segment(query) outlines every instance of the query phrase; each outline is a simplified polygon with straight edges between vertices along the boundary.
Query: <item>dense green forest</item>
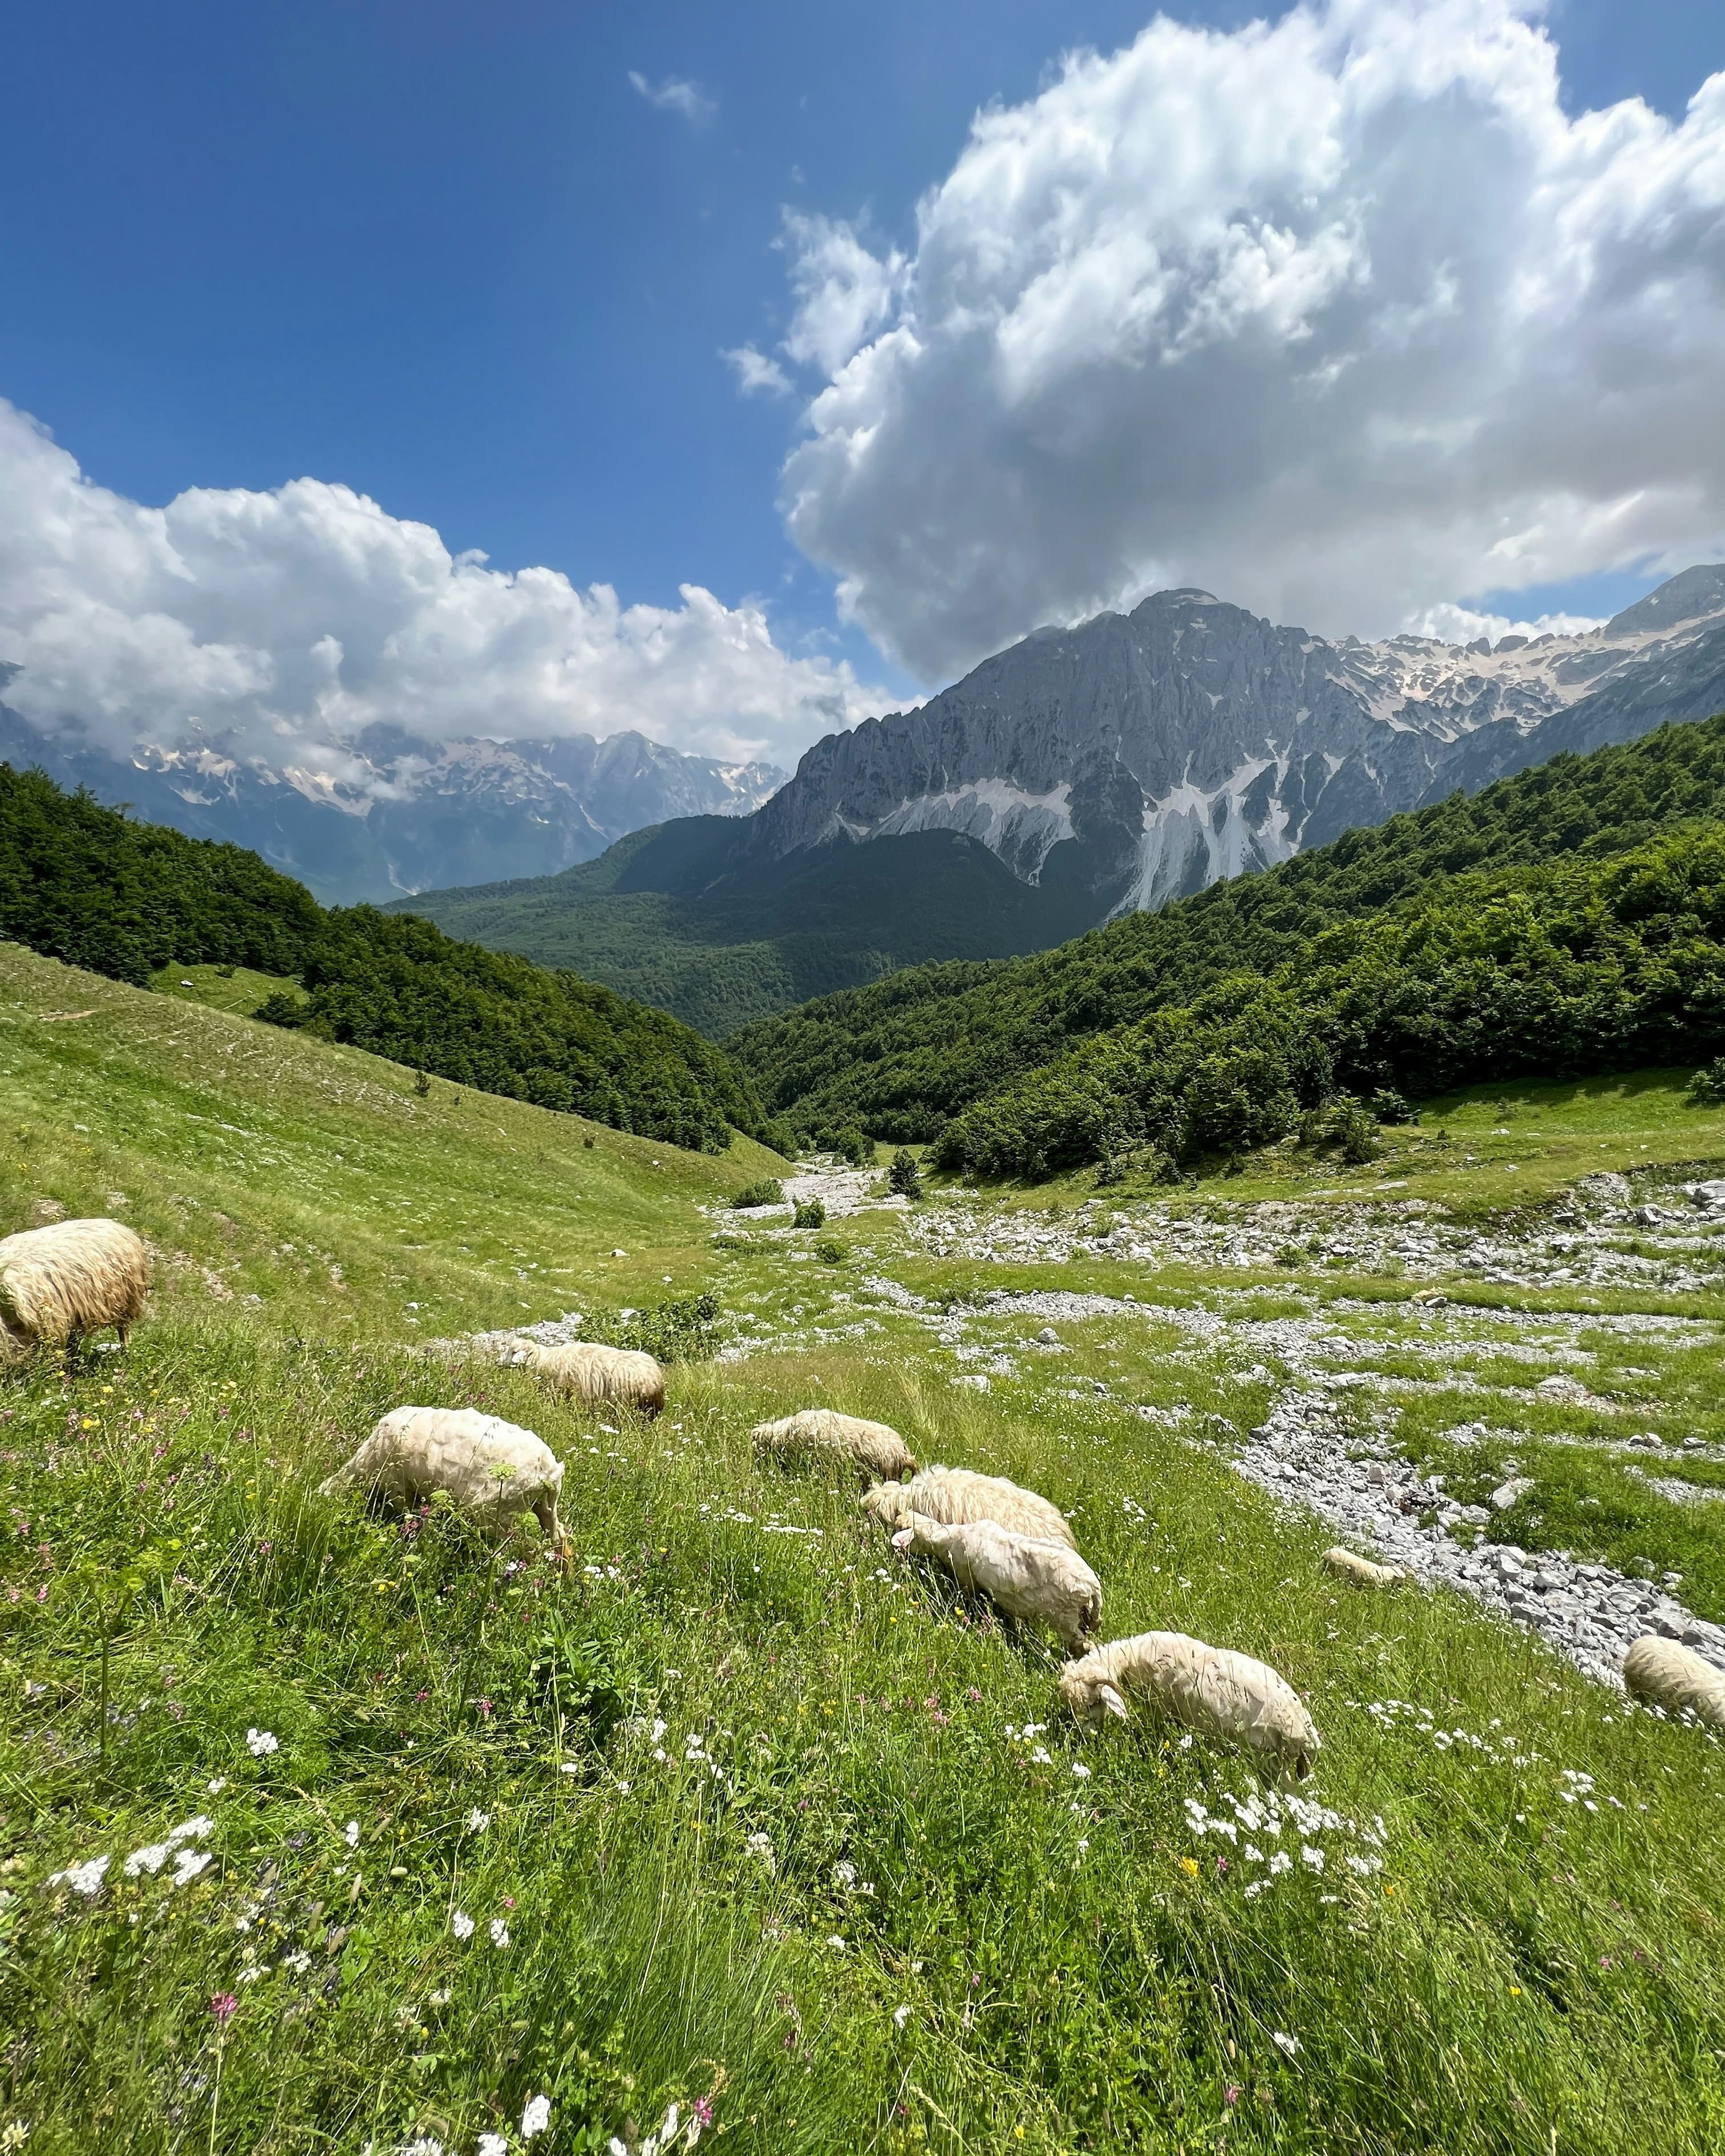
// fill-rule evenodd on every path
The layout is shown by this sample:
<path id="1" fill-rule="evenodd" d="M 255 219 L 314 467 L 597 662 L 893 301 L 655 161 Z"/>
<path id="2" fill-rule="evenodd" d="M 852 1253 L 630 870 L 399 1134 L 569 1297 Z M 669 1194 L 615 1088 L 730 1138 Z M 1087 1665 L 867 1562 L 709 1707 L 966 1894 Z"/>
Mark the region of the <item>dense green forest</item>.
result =
<path id="1" fill-rule="evenodd" d="M 766 1116 L 754 1088 L 724 1053 L 675 1019 L 567 973 L 450 940 L 430 923 L 362 906 L 326 911 L 304 889 L 246 850 L 133 822 L 84 793 L 67 793 L 43 775 L 0 766 L 0 934 L 46 955 L 143 987 L 167 963 L 233 964 L 300 980 L 306 993 L 272 996 L 259 1015 L 377 1053 L 463 1085 L 563 1110 L 671 1143 L 713 1152 L 729 1145 L 732 1126 L 771 1144 L 789 1135 Z"/>
<path id="2" fill-rule="evenodd" d="M 1481 872 L 1595 861 L 1630 850 L 1686 822 L 1725 818 L 1725 716 L 1660 730 L 1630 744 L 1559 758 L 1486 788 L 1345 836 L 1263 874 L 1224 883 L 1155 914 L 1135 914 L 1048 952 L 1004 963 L 927 966 L 807 1005 L 733 1034 L 726 1045 L 758 1081 L 770 1106 L 801 1130 L 823 1138 L 857 1125 L 890 1140 L 930 1140 L 975 1104 L 1008 1090 L 1024 1100 L 1029 1074 L 1059 1065 L 1060 1086 L 1076 1082 L 1072 1053 L 1080 1044 L 1106 1036 L 1110 1045 L 1083 1083 L 1099 1101 L 1114 1097 L 1101 1071 L 1130 1028 L 1164 1008 L 1192 1004 L 1233 976 L 1312 979 L 1337 962 L 1328 932 L 1424 896 L 1435 906 L 1486 903 L 1483 886 L 1461 882 Z M 1424 1068 L 1398 1063 L 1406 1088 L 1429 1094 L 1450 1066 L 1438 1057 Z M 1552 1038 L 1543 1068 L 1580 1068 L 1579 1049 Z M 1523 895 L 1532 905 L 1541 886 L 1537 876 Z"/>
<path id="3" fill-rule="evenodd" d="M 236 963 L 274 974 L 297 973 L 322 911 L 305 889 L 238 845 L 191 839 L 169 829 L 131 822 L 86 793 L 66 793 L 39 772 L 18 772 L 0 762 L 0 936 L 64 961 L 144 988 L 156 971 L 167 963 Z"/>
<path id="4" fill-rule="evenodd" d="M 1146 1151 L 1169 1169 L 1276 1142 L 1337 1096 L 1425 1096 L 1485 1081 L 1600 1072 L 1704 1060 L 1725 1047 L 1725 827 L 1690 824 L 1626 854 L 1443 878 L 1431 893 L 1298 941 L 1291 960 L 1271 973 L 1231 973 L 1189 1000 L 1167 1005 L 1131 1025 L 1088 1036 L 1057 1060 L 986 1095 L 943 1128 L 934 1151 L 937 1165 L 990 1175 L 1040 1175 Z"/>
<path id="5" fill-rule="evenodd" d="M 804 848 L 779 860 L 728 865 L 738 831 L 734 819 L 711 817 L 680 820 L 628 835 L 599 859 L 550 876 L 419 895 L 389 907 L 434 920 L 449 932 L 578 972 L 665 1009 L 715 1038 L 812 998 L 878 979 L 906 965 L 956 959 L 993 959 L 1040 949 L 1079 933 L 1096 917 L 1097 901 L 1090 888 L 1048 874 L 1037 887 L 1023 883 L 979 841 L 952 831 L 922 832 L 857 844 Z"/>

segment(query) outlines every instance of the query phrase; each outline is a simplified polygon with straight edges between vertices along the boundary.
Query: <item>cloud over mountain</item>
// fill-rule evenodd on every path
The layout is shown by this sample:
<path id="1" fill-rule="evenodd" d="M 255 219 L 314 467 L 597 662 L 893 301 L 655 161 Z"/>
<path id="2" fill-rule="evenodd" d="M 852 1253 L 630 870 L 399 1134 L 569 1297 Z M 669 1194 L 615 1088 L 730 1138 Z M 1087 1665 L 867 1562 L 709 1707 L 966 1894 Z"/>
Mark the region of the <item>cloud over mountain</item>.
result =
<path id="1" fill-rule="evenodd" d="M 1043 622 L 1074 620 L 1160 586 L 1194 583 L 1313 629 L 1382 633 L 1471 593 L 1526 588 L 1632 562 L 1676 567 L 1725 539 L 1725 74 L 1704 83 L 1675 125 L 1637 100 L 1568 116 L 1553 40 L 1513 0 L 1324 0 L 1227 35 L 1159 18 L 1117 54 L 1076 54 L 1034 100 L 980 112 L 953 169 L 922 198 L 907 259 L 826 218 L 789 223 L 794 316 L 783 350 L 826 376 L 783 478 L 788 527 L 809 556 L 838 572 L 844 604 L 886 646 L 931 680 L 947 676 Z"/>
<path id="2" fill-rule="evenodd" d="M 879 708 L 845 665 L 784 654 L 758 606 L 727 607 L 701 586 L 683 586 L 680 607 L 624 606 L 608 585 L 580 589 L 548 567 L 497 572 L 476 552 L 452 556 L 432 527 L 398 519 L 347 486 L 302 478 L 272 490 L 189 489 L 162 509 L 146 507 L 93 483 L 37 424 L 0 399 L 0 671 L 16 667 L 4 696 L 39 729 L 81 727 L 90 745 L 123 756 L 136 742 L 197 742 L 357 784 L 370 781 L 347 746 L 373 722 L 396 724 L 434 742 L 477 736 L 545 740 L 633 729 L 674 748 L 731 759 L 790 761 L 809 740 Z"/>

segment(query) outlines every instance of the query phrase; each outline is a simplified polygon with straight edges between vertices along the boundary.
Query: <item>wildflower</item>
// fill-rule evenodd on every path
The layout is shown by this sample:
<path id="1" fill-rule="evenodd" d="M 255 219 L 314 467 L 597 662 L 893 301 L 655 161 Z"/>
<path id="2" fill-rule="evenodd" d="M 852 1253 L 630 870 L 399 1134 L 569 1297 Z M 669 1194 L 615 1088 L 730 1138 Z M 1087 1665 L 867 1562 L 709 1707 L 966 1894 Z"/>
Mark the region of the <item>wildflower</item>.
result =
<path id="1" fill-rule="evenodd" d="M 841 1953 L 846 1951 L 846 1943 L 840 1935 L 829 1935 L 824 1942 L 830 1948 Z"/>
<path id="2" fill-rule="evenodd" d="M 531 2099 L 524 2108 L 521 2126 L 521 2137 L 525 2141 L 530 2140 L 543 2131 L 550 2123 L 551 2105 L 548 2096 L 542 2093 Z"/>
<path id="3" fill-rule="evenodd" d="M 843 1892 L 852 1892 L 855 1888 L 857 1876 L 855 1866 L 848 1861 L 841 1861 L 834 1866 L 832 1876 L 834 1886 Z"/>
<path id="4" fill-rule="evenodd" d="M 164 1842 L 146 1845 L 134 1851 L 126 1857 L 123 1867 L 124 1875 L 129 1878 L 135 1878 L 146 1871 L 152 1876 L 160 1871 L 170 1854 L 169 1844 Z"/>
<path id="5" fill-rule="evenodd" d="M 343 1837 L 349 1849 L 357 1848 L 360 1837 L 360 1828 L 357 1820 L 349 1820 L 343 1830 Z"/>
<path id="6" fill-rule="evenodd" d="M 451 1929 L 456 1939 L 464 1941 L 471 1937 L 475 1928 L 475 1920 L 464 1912 L 458 1910 L 453 1913 L 451 1920 Z"/>
<path id="7" fill-rule="evenodd" d="M 74 1892 L 87 1898 L 94 1896 L 100 1889 L 110 1859 L 105 1854 L 51 1875 L 45 1883 L 50 1887 L 64 1883 Z"/>
<path id="8" fill-rule="evenodd" d="M 167 1845 L 172 1848 L 184 1841 L 204 1838 L 213 1831 L 213 1821 L 200 1813 L 171 1830 L 167 1838 Z"/>
<path id="9" fill-rule="evenodd" d="M 1326 1861 L 1325 1853 L 1320 1849 L 1310 1845 L 1301 1845 L 1301 1858 L 1305 1864 L 1313 1871 L 1321 1872 L 1324 1870 Z"/>
<path id="10" fill-rule="evenodd" d="M 477 1711 L 482 1718 L 489 1718 L 493 1712 L 493 1703 L 489 1697 L 481 1697 L 476 1703 Z"/>
<path id="11" fill-rule="evenodd" d="M 510 1945 L 510 1934 L 506 1922 L 501 1918 L 494 1918 L 489 1925 L 489 1933 L 493 1948 L 506 1948 Z"/>
<path id="12" fill-rule="evenodd" d="M 28 2123 L 20 2120 L 13 2120 L 0 2133 L 0 2150 L 10 2152 L 21 2148 L 29 2135 L 32 2129 Z"/>
<path id="13" fill-rule="evenodd" d="M 219 1992 L 211 1996 L 210 2010 L 217 2021 L 218 2028 L 223 2027 L 237 2011 L 239 2001 L 235 1994 L 229 1992 Z"/>
<path id="14" fill-rule="evenodd" d="M 1271 2041 L 1290 2058 L 1296 2056 L 1301 2047 L 1299 2041 L 1296 2038 L 1283 2031 L 1274 2031 L 1272 2035 Z"/>
<path id="15" fill-rule="evenodd" d="M 1272 1876 L 1284 1873 L 1291 1868 L 1292 1859 L 1286 1851 L 1278 1851 L 1273 1853 L 1270 1860 L 1270 1870 Z"/>
<path id="16" fill-rule="evenodd" d="M 1089 1766 L 1081 1761 L 1074 1761 L 1071 1766 L 1071 1771 L 1075 1779 L 1083 1781 L 1091 1778 L 1092 1771 Z"/>
<path id="17" fill-rule="evenodd" d="M 1230 2082 L 1225 2086 L 1223 2092 L 1224 2105 L 1231 2107 L 1238 2103 L 1242 2092 L 1240 2085 Z"/>
<path id="18" fill-rule="evenodd" d="M 1196 1876 L 1199 1868 L 1196 1860 L 1189 1856 L 1183 1856 L 1179 1861 L 1180 1867 L 1190 1876 Z"/>
<path id="19" fill-rule="evenodd" d="M 309 1969 L 311 1961 L 310 1953 L 301 1949 L 289 1953 L 283 1957 L 281 1966 L 296 1974 L 303 1974 Z"/>
<path id="20" fill-rule="evenodd" d="M 275 1753 L 279 1748 L 279 1741 L 272 1732 L 251 1727 L 247 1732 L 246 1741 L 249 1750 L 254 1758 L 261 1758 Z"/>
<path id="21" fill-rule="evenodd" d="M 490 1825 L 490 1815 L 475 1807 L 469 1814 L 466 1824 L 469 1831 L 475 1834 L 482 1831 Z"/>
<path id="22" fill-rule="evenodd" d="M 475 2156 L 507 2156 L 507 2143 L 504 2136 L 491 2132 L 480 2135 Z"/>
<path id="23" fill-rule="evenodd" d="M 429 1997 L 429 2003 L 434 2007 L 440 2007 L 449 2004 L 452 1996 L 452 1990 L 448 1987 L 442 1987 L 432 1992 Z"/>
<path id="24" fill-rule="evenodd" d="M 774 1855 L 769 1836 L 764 1832 L 758 1831 L 749 1835 L 745 1843 L 746 1851 L 762 1860 L 771 1871 L 774 1862 Z"/>
<path id="25" fill-rule="evenodd" d="M 399 2152 L 399 2156 L 447 2156 L 444 2144 L 434 2137 L 428 2136 L 417 2138 L 411 2143 L 404 2145 Z"/>
<path id="26" fill-rule="evenodd" d="M 177 1888 L 187 1884 L 210 1864 L 212 1859 L 208 1852 L 182 1848 L 175 1854 L 175 1868 L 170 1877 L 170 1885 Z"/>
<path id="27" fill-rule="evenodd" d="M 226 1778 L 218 1777 L 211 1779 L 206 1784 L 207 1793 L 214 1795 L 218 1795 L 224 1790 L 227 1785 Z"/>

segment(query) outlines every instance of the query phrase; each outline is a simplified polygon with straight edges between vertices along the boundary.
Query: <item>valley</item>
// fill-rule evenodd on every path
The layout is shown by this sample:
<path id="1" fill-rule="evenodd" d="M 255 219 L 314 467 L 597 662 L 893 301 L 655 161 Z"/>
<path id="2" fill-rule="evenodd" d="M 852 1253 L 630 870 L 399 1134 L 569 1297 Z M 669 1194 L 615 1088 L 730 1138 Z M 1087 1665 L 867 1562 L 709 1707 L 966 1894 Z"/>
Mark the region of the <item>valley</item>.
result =
<path id="1" fill-rule="evenodd" d="M 666 2125 L 761 2150 L 1359 2148 L 1712 2149 L 1725 2115 L 1725 1881 L 1711 1823 L 1725 1788 L 1720 1738 L 1625 1702 L 1612 1661 L 1643 1627 L 1717 1649 L 1725 1593 L 1712 1487 L 1725 1485 L 1725 1232 L 1715 1219 L 1725 1113 L 1686 1098 L 1686 1070 L 1474 1089 L 1382 1133 L 1376 1159 L 1271 1147 L 1193 1185 L 935 1182 L 919 1204 L 883 1199 L 880 1171 L 783 1163 L 743 1137 L 713 1157 L 481 1094 L 214 1006 L 233 983 L 209 968 L 146 993 L 0 946 L 0 1058 L 8 1085 L 0 1224 L 112 1210 L 155 1246 L 157 1294 L 129 1348 L 0 1376 L 0 1473 L 8 1512 L 0 1979 L 9 2113 L 31 2121 L 30 2155 L 87 2148 L 90 2121 L 128 2148 L 463 2149 L 546 2111 L 545 2148 L 634 2146 Z M 887 1420 L 920 1455 L 1009 1474 L 1058 1502 L 1105 1584 L 1103 1636 L 1171 1627 L 1263 1656 L 1300 1688 L 1324 1743 L 1298 1795 L 1266 1792 L 1241 1758 L 1150 1717 L 1091 1734 L 1060 1712 L 1055 1653 L 897 1554 L 857 1511 L 855 1484 L 757 1465 L 750 1424 L 814 1402 Z M 403 1399 L 480 1406 L 536 1429 L 563 1461 L 567 1558 L 533 1538 L 495 1559 L 448 1520 L 370 1518 L 315 1486 L 382 1409 Z M 711 1355 L 674 1363 L 662 1420 L 579 1409 L 462 1342 L 504 1327 L 599 1325 L 701 1292 L 716 1298 Z M 1415 1575 L 1381 1594 L 1348 1587 L 1318 1562 L 1336 1534 Z M 829 1206 L 819 1230 L 729 1199 L 765 1173 Z"/>

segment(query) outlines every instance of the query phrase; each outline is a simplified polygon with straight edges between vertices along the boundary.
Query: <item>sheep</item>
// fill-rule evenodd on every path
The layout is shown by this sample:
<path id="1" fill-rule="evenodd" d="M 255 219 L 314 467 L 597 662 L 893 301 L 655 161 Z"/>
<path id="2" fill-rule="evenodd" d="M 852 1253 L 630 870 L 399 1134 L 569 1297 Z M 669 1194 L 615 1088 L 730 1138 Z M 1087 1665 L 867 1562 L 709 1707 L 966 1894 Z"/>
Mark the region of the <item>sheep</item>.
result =
<path id="1" fill-rule="evenodd" d="M 1630 1694 L 1676 1714 L 1687 1711 L 1703 1722 L 1725 1731 L 1725 1672 L 1676 1641 L 1651 1634 L 1635 1640 L 1625 1659 L 1622 1675 Z"/>
<path id="2" fill-rule="evenodd" d="M 1324 1552 L 1322 1562 L 1332 1572 L 1358 1585 L 1384 1589 L 1404 1582 L 1409 1575 L 1399 1568 L 1378 1564 L 1339 1544 Z"/>
<path id="3" fill-rule="evenodd" d="M 1318 1733 L 1298 1695 L 1275 1670 L 1249 1656 L 1173 1632 L 1147 1632 L 1095 1648 L 1063 1670 L 1059 1684 L 1064 1702 L 1081 1718 L 1099 1725 L 1106 1717 L 1129 1719 L 1124 1692 L 1138 1692 L 1176 1721 L 1203 1736 L 1237 1742 L 1281 1772 L 1291 1769 L 1297 1780 L 1307 1778 L 1322 1744 Z"/>
<path id="4" fill-rule="evenodd" d="M 660 1414 L 666 1402 L 665 1372 L 655 1359 L 646 1353 L 587 1342 L 547 1346 L 524 1339 L 515 1343 L 507 1360 L 535 1371 L 555 1391 L 572 1395 L 587 1407 L 607 1403 L 632 1409 L 649 1419 Z"/>
<path id="5" fill-rule="evenodd" d="M 565 1469 L 536 1433 L 474 1409 L 403 1406 L 384 1415 L 352 1457 L 320 1486 L 320 1495 L 336 1497 L 358 1487 L 403 1509 L 411 1509 L 442 1492 L 484 1532 L 496 1539 L 509 1531 L 516 1516 L 531 1511 L 549 1538 L 558 1537 L 557 1502 Z"/>
<path id="6" fill-rule="evenodd" d="M 751 1435 L 757 1459 L 835 1458 L 846 1460 L 870 1479 L 894 1479 L 915 1473 L 916 1461 L 899 1434 L 890 1426 L 821 1408 L 808 1409 L 777 1421 L 757 1424 Z"/>
<path id="7" fill-rule="evenodd" d="M 924 1470 L 906 1483 L 884 1483 L 866 1492 L 860 1502 L 863 1509 L 890 1530 L 911 1512 L 948 1526 L 988 1520 L 1026 1538 L 1057 1542 L 1076 1550 L 1076 1539 L 1065 1517 L 1048 1500 L 1007 1480 L 964 1470 L 937 1466 Z"/>
<path id="8" fill-rule="evenodd" d="M 1091 1568 L 1065 1543 L 1026 1537 L 986 1519 L 944 1524 L 911 1509 L 891 1538 L 894 1548 L 937 1559 L 947 1566 L 962 1587 L 986 1595 L 1009 1616 L 1022 1623 L 1048 1625 L 1070 1651 L 1077 1651 L 1101 1620 L 1101 1584 Z"/>
<path id="9" fill-rule="evenodd" d="M 123 1347 L 131 1325 L 141 1318 L 150 1284 L 150 1261 L 144 1242 L 131 1228 L 110 1219 L 82 1219 L 54 1223 L 0 1239 L 0 1354 L 18 1355 L 38 1346 L 74 1348 L 85 1333 L 115 1326 Z"/>

